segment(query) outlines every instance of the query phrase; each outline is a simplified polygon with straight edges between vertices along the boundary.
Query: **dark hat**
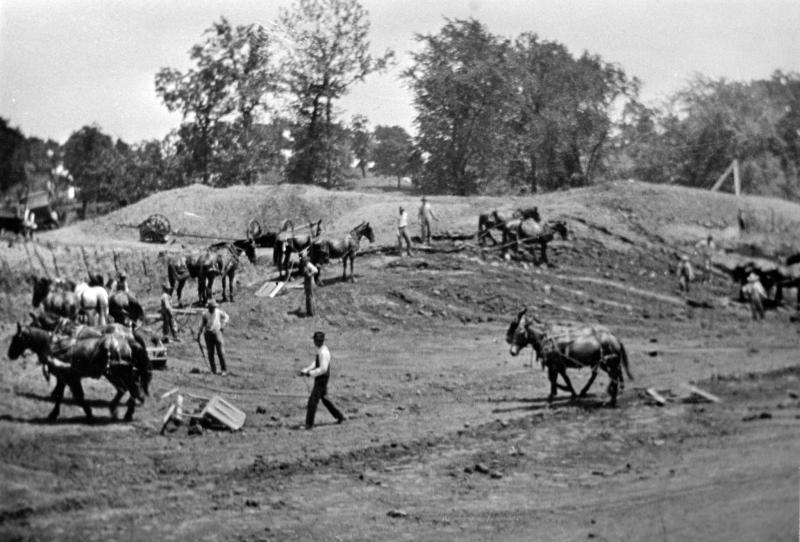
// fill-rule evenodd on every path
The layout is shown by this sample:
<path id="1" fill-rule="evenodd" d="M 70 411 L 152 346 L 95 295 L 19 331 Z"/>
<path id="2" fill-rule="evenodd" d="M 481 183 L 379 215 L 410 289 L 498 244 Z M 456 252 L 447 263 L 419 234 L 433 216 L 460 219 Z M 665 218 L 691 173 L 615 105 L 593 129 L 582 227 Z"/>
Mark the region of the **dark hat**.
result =
<path id="1" fill-rule="evenodd" d="M 325 335 L 324 333 L 320 331 L 316 331 L 313 335 L 313 339 L 316 340 L 323 340 L 325 339 Z"/>
<path id="2" fill-rule="evenodd" d="M 217 303 L 215 299 L 212 299 L 207 302 L 207 307 L 217 307 Z"/>
<path id="3" fill-rule="evenodd" d="M 118 275 L 120 279 L 127 278 L 127 274 L 123 271 L 120 271 Z"/>
<path id="4" fill-rule="evenodd" d="M 423 200 L 421 201 L 426 201 L 426 196 L 423 195 L 421 199 Z"/>

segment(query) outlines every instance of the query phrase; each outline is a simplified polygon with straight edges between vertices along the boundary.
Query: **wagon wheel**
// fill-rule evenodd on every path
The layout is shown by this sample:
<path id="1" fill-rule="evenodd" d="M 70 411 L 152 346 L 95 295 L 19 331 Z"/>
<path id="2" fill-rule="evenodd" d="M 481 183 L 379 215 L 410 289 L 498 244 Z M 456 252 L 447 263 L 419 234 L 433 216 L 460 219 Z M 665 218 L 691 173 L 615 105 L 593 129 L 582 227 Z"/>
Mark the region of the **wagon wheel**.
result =
<path id="1" fill-rule="evenodd" d="M 252 219 L 249 223 L 247 227 L 246 236 L 249 239 L 253 239 L 260 236 L 262 233 L 262 227 L 257 219 Z"/>
<path id="2" fill-rule="evenodd" d="M 171 225 L 166 217 L 160 214 L 152 214 L 143 222 L 139 226 L 141 238 L 157 241 L 164 241 L 166 236 L 171 232 Z"/>

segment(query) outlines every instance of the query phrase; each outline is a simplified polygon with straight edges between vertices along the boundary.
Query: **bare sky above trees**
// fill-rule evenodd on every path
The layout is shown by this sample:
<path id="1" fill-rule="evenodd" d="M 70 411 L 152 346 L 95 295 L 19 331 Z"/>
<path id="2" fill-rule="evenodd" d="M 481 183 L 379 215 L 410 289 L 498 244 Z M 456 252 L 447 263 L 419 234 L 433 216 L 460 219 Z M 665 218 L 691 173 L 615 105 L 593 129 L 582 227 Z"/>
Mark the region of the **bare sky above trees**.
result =
<path id="1" fill-rule="evenodd" d="M 767 77 L 775 70 L 800 71 L 800 6 L 798 0 L 506 0 L 363 0 L 372 24 L 371 40 L 376 54 L 390 47 L 397 52 L 398 65 L 385 75 L 374 75 L 339 102 L 345 119 L 359 113 L 367 116 L 372 124 L 399 125 L 413 132 L 411 97 L 398 76 L 409 63 L 408 51 L 416 48 L 415 33 L 436 33 L 445 23 L 444 18 L 477 18 L 493 33 L 512 38 L 529 30 L 544 39 L 563 42 L 574 55 L 587 50 L 622 66 L 627 74 L 643 81 L 642 97 L 651 103 L 682 87 L 693 73 L 744 80 Z M 289 0 L 136 0 L 0 0 L 0 114 L 26 135 L 65 141 L 72 132 L 95 122 L 107 133 L 133 143 L 144 139 L 161 138 L 181 121 L 178 114 L 168 112 L 155 93 L 154 76 L 161 67 L 187 68 L 190 47 L 201 41 L 203 31 L 224 15 L 232 24 L 267 23 L 277 18 L 279 6 L 290 6 Z"/>

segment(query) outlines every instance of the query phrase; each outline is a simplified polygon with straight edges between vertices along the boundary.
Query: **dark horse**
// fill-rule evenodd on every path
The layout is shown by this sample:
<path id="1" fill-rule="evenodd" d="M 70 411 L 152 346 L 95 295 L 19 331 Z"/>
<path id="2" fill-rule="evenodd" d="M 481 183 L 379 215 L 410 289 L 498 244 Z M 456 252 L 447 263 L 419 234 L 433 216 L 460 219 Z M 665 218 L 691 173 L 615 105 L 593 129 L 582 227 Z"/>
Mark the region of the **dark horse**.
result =
<path id="1" fill-rule="evenodd" d="M 249 261 L 255 265 L 256 260 L 255 245 L 252 239 L 244 239 L 231 242 L 223 242 L 212 245 L 202 251 L 187 255 L 181 254 L 166 255 L 167 273 L 170 287 L 176 292 L 178 302 L 180 305 L 182 293 L 185 283 L 190 278 L 197 279 L 198 297 L 200 304 L 205 304 L 211 297 L 214 278 L 218 275 L 223 275 L 223 299 L 225 299 L 225 279 L 232 285 L 240 255 L 245 253 Z M 232 287 L 229 287 L 232 301 Z"/>
<path id="2" fill-rule="evenodd" d="M 515 250 L 518 250 L 520 245 L 528 246 L 531 254 L 535 259 L 534 250 L 535 245 L 540 246 L 540 262 L 549 263 L 547 257 L 547 244 L 552 241 L 557 233 L 564 239 L 568 239 L 568 231 L 565 222 L 558 220 L 541 223 L 532 219 L 515 219 L 507 224 L 510 237 L 513 241 Z"/>
<path id="3" fill-rule="evenodd" d="M 72 281 L 56 280 L 47 277 L 31 277 L 31 281 L 33 288 L 32 305 L 35 309 L 41 305 L 45 311 L 53 313 L 74 320 L 76 319 L 80 308 L 80 301 L 74 291 L 76 286 Z"/>
<path id="4" fill-rule="evenodd" d="M 12 338 L 7 357 L 14 360 L 29 348 L 58 380 L 52 395 L 56 403 L 48 418 L 51 422 L 58 418 L 65 386 L 69 386 L 75 399 L 83 409 L 88 420 L 93 420 L 92 411 L 86 402 L 80 380 L 86 377 L 98 378 L 104 375 L 117 391 L 109 406 L 112 416 L 116 419 L 119 402 L 126 391 L 130 394 L 124 419 L 128 422 L 132 419 L 137 401 L 143 403 L 148 394 L 152 371 L 147 351 L 136 342 L 116 333 L 102 333 L 97 337 L 79 338 L 52 336 L 49 332 L 27 326 L 22 326 L 18 323 L 17 332 Z"/>
<path id="5" fill-rule="evenodd" d="M 343 266 L 343 271 L 342 280 L 347 280 L 347 263 L 350 262 L 350 280 L 355 281 L 353 268 L 355 256 L 357 255 L 362 237 L 366 237 L 371 243 L 374 242 L 374 233 L 372 228 L 368 222 L 362 222 L 343 238 L 335 239 L 319 238 L 312 243 L 309 251 L 309 255 L 312 263 L 320 266 L 329 262 L 331 258 L 341 258 Z"/>
<path id="6" fill-rule="evenodd" d="M 295 233 L 293 223 L 288 220 L 284 222 L 282 230 L 278 233 L 273 252 L 273 263 L 278 268 L 279 280 L 282 280 L 285 275 L 288 280 L 290 271 L 290 261 L 292 253 L 299 253 L 309 247 L 315 239 L 319 237 L 321 230 L 321 220 L 307 225 L 309 229 L 309 233 Z"/>
<path id="7" fill-rule="evenodd" d="M 629 379 L 634 380 L 629 370 L 627 353 L 623 344 L 605 327 L 585 325 L 572 328 L 554 329 L 548 333 L 535 327 L 534 323 L 525 316 L 526 310 L 522 310 L 507 329 L 506 342 L 510 344 L 510 354 L 515 357 L 527 344 L 532 346 L 541 362 L 543 367 L 547 367 L 551 390 L 547 400 L 551 400 L 556 396 L 557 386 L 572 393 L 573 400 L 577 395 L 566 373 L 567 368 L 589 368 L 592 376 L 579 393 L 581 397 L 585 396 L 597 375 L 598 369 L 605 371 L 609 376 L 610 382 L 608 388 L 611 408 L 616 406 L 618 389 L 624 388 L 623 368 Z M 558 386 L 556 380 L 560 374 L 567 387 Z"/>
<path id="8" fill-rule="evenodd" d="M 502 233 L 502 243 L 508 242 L 508 233 L 506 225 L 509 222 L 516 219 L 532 219 L 538 222 L 541 220 L 537 207 L 531 208 L 519 208 L 511 210 L 500 210 L 496 209 L 479 215 L 477 237 L 479 245 L 483 245 L 487 236 L 495 246 L 497 242 L 491 234 L 491 229 L 500 229 Z"/>
<path id="9" fill-rule="evenodd" d="M 255 245 L 252 239 L 245 239 L 232 242 L 224 242 L 211 245 L 208 249 L 213 259 L 213 267 L 212 271 L 208 276 L 208 292 L 207 299 L 212 296 L 213 283 L 216 276 L 220 276 L 222 284 L 222 297 L 223 301 L 229 300 L 226 295 L 226 282 L 230 301 L 234 302 L 233 289 L 233 285 L 236 272 L 239 267 L 239 262 L 240 256 L 244 253 L 251 264 L 256 264 L 256 258 Z"/>
<path id="10" fill-rule="evenodd" d="M 131 294 L 121 291 L 117 291 L 110 294 L 109 299 L 109 314 L 111 319 L 115 322 L 126 325 L 130 322 L 133 326 L 139 323 L 144 323 L 144 310 L 142 306 Z"/>

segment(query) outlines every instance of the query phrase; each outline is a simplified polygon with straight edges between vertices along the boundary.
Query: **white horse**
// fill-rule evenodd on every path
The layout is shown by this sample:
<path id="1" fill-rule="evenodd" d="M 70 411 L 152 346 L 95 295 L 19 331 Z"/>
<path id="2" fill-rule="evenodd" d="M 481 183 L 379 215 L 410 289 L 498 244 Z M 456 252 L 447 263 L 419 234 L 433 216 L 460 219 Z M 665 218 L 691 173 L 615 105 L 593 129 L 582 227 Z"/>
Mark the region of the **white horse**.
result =
<path id="1" fill-rule="evenodd" d="M 98 321 L 94 324 L 101 325 L 107 325 L 109 317 L 109 296 L 107 290 L 102 286 L 90 286 L 87 282 L 82 282 L 76 285 L 74 292 L 78 299 L 79 308 L 85 312 L 89 310 L 95 311 Z"/>

